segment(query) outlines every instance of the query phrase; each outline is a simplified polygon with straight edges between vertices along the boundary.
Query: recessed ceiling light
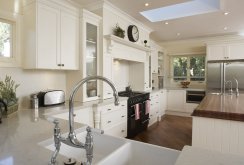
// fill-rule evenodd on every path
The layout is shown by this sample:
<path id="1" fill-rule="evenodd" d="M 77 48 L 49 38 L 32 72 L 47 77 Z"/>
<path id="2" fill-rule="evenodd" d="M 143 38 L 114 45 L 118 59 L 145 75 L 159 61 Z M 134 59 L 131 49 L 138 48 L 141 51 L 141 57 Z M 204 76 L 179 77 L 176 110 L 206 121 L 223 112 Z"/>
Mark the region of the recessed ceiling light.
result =
<path id="1" fill-rule="evenodd" d="M 182 34 L 178 33 L 175 35 L 179 36 Z"/>
<path id="2" fill-rule="evenodd" d="M 149 3 L 145 3 L 146 8 L 148 5 L 149 7 Z"/>
<path id="3" fill-rule="evenodd" d="M 224 27 L 224 30 L 227 30 L 228 28 L 229 27 Z"/>
<path id="4" fill-rule="evenodd" d="M 230 13 L 228 12 L 224 12 L 224 15 L 228 15 Z"/>
<path id="5" fill-rule="evenodd" d="M 165 25 L 168 25 L 170 23 L 166 22 L 165 21 Z"/>

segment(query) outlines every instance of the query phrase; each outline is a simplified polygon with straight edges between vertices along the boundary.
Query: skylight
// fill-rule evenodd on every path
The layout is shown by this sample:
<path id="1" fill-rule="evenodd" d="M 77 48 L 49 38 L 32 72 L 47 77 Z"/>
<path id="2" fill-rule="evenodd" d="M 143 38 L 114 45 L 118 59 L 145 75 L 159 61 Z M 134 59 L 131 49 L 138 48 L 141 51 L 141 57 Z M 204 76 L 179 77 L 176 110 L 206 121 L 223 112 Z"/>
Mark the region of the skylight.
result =
<path id="1" fill-rule="evenodd" d="M 139 13 L 141 14 L 145 17 L 152 22 L 156 22 L 161 21 L 173 19 L 196 15 L 208 13 L 218 11 L 220 8 L 220 0 L 191 0 L 191 1 L 173 5 L 159 8 L 154 9 L 141 12 Z"/>

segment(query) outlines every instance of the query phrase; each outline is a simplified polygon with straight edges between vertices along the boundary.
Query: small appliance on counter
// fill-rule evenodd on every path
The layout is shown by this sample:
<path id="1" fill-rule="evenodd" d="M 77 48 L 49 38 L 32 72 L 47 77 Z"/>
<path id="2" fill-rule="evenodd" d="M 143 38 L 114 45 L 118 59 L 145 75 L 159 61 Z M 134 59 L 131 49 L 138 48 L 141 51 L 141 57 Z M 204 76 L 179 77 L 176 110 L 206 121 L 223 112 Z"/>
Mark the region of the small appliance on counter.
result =
<path id="1" fill-rule="evenodd" d="M 60 90 L 49 90 L 45 91 L 42 91 L 37 94 L 37 95 L 39 102 L 39 106 L 46 107 L 44 106 L 49 106 L 61 104 L 65 103 L 65 95 L 64 91 Z"/>

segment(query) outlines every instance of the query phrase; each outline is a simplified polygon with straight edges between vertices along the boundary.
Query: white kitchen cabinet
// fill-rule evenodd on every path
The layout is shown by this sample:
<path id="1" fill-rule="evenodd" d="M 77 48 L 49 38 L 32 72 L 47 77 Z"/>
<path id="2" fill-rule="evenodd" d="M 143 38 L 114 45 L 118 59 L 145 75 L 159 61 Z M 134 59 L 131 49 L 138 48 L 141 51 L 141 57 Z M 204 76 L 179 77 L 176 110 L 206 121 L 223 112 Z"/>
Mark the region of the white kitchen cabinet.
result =
<path id="1" fill-rule="evenodd" d="M 112 103 L 105 105 L 97 105 L 97 107 L 95 107 L 94 113 L 95 119 L 94 117 L 95 128 L 96 128 L 104 130 L 104 133 L 107 134 L 114 136 L 121 137 L 126 137 L 127 135 L 127 100 L 122 100 L 124 101 L 121 101 L 119 106 L 115 106 L 114 103 Z"/>
<path id="2" fill-rule="evenodd" d="M 156 50 L 152 50 L 151 53 L 151 72 L 154 73 L 158 73 L 158 51 Z"/>
<path id="3" fill-rule="evenodd" d="M 81 62 L 83 74 L 82 75 L 83 78 L 89 76 L 95 76 L 99 75 L 99 67 L 100 39 L 100 29 L 101 17 L 98 16 L 86 10 L 82 10 L 81 32 L 82 30 L 81 40 L 85 42 L 82 43 L 82 50 L 81 48 L 82 56 L 82 60 Z M 94 80 L 95 81 L 90 81 L 83 85 L 83 101 L 87 101 L 96 100 L 100 97 L 99 94 L 99 85 L 100 81 Z"/>
<path id="4" fill-rule="evenodd" d="M 244 43 L 237 43 L 233 44 L 229 44 L 228 46 L 228 50 L 229 58 L 232 59 L 244 59 Z"/>
<path id="5" fill-rule="evenodd" d="M 110 68 L 113 68 L 113 57 L 109 54 L 105 53 L 103 56 L 103 76 L 113 81 L 113 69 Z M 113 96 L 113 91 L 111 87 L 106 83 L 103 83 L 103 99 L 105 99 L 112 98 Z"/>
<path id="6" fill-rule="evenodd" d="M 150 93 L 150 107 L 149 118 L 150 118 L 149 122 L 149 126 L 160 120 L 161 117 L 160 112 L 160 92 L 158 91 L 156 92 Z"/>
<path id="7" fill-rule="evenodd" d="M 197 103 L 186 103 L 185 108 L 186 112 L 192 114 L 190 113 L 194 113 L 193 112 L 199 104 Z"/>
<path id="8" fill-rule="evenodd" d="M 159 100 L 160 104 L 160 116 L 163 116 L 164 115 L 167 108 L 167 99 L 166 90 L 162 90 L 159 92 L 160 98 L 160 102 Z"/>
<path id="9" fill-rule="evenodd" d="M 77 70 L 79 67 L 79 16 L 78 9 L 67 3 L 65 3 L 65 8 L 61 1 L 58 3 L 54 3 L 51 1 L 43 1 L 34 1 L 26 6 L 24 8 L 24 33 L 25 37 L 24 42 L 24 53 L 25 57 L 24 64 L 24 68 L 29 69 L 54 69 Z"/>
<path id="10" fill-rule="evenodd" d="M 167 90 L 167 109 L 168 111 L 172 111 L 185 112 L 185 108 L 186 96 L 186 91 L 184 90 Z"/>
<path id="11" fill-rule="evenodd" d="M 227 43 L 223 44 L 219 44 L 207 45 L 207 59 L 208 61 L 217 60 L 231 60 L 240 59 L 244 59 L 244 43 Z"/>
<path id="12" fill-rule="evenodd" d="M 99 27 L 101 19 L 102 18 L 96 15 L 95 14 L 83 9 L 80 14 L 80 42 L 81 40 L 80 49 L 81 54 L 79 62 L 80 66 L 81 66 L 79 70 L 74 72 L 67 72 L 66 77 L 67 75 L 67 89 L 68 93 L 70 92 L 75 84 L 82 79 L 88 76 L 93 76 L 98 75 L 99 67 L 98 62 L 99 64 L 99 43 L 100 45 L 99 38 L 100 29 Z M 99 83 L 101 83 L 101 81 L 97 80 L 94 81 L 88 81 L 90 82 L 84 84 L 80 90 L 79 92 L 83 94 L 81 94 L 76 96 L 76 101 L 86 102 L 87 101 L 95 100 L 99 99 Z"/>

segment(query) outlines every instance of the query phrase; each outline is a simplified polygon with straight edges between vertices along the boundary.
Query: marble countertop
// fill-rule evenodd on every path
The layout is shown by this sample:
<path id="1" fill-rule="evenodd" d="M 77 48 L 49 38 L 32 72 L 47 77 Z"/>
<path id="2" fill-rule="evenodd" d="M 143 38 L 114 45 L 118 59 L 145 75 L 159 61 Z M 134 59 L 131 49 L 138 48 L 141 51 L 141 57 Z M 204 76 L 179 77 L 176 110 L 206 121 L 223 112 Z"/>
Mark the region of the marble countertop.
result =
<path id="1" fill-rule="evenodd" d="M 41 165 L 48 164 L 53 152 L 41 146 L 37 144 L 53 137 L 53 132 L 54 124 L 50 121 L 47 120 L 47 116 L 64 112 L 68 112 L 68 104 L 64 104 L 59 106 L 49 107 L 42 107 L 36 110 L 35 109 L 21 108 L 15 113 L 3 118 L 0 127 L 0 165 Z M 94 104 L 106 104 L 113 103 L 113 99 L 107 99 L 109 100 L 86 102 L 88 103 L 75 103 L 75 109 L 81 109 L 88 106 L 92 106 Z M 67 133 L 69 130 L 68 121 L 66 120 L 59 119 L 61 131 L 61 133 Z M 62 162 L 67 159 L 59 154 L 58 158 L 60 162 Z M 79 123 L 75 123 L 75 129 L 82 127 L 83 125 Z M 120 101 L 128 99 L 123 97 L 124 98 L 120 98 Z"/>
<path id="2" fill-rule="evenodd" d="M 243 102 L 244 98 L 244 94 L 240 94 L 237 98 L 235 95 L 229 95 L 227 94 L 223 95 L 209 94 L 205 96 L 205 97 L 199 105 L 194 111 L 192 115 L 192 116 L 203 117 L 213 118 L 220 119 L 232 120 L 237 121 L 244 121 L 244 104 Z"/>
<path id="3" fill-rule="evenodd" d="M 182 151 L 180 155 L 177 160 L 175 165 L 243 165 L 244 163 L 244 157 L 242 156 L 236 155 L 226 154 L 216 151 L 212 151 L 205 149 L 195 147 L 185 146 Z"/>

